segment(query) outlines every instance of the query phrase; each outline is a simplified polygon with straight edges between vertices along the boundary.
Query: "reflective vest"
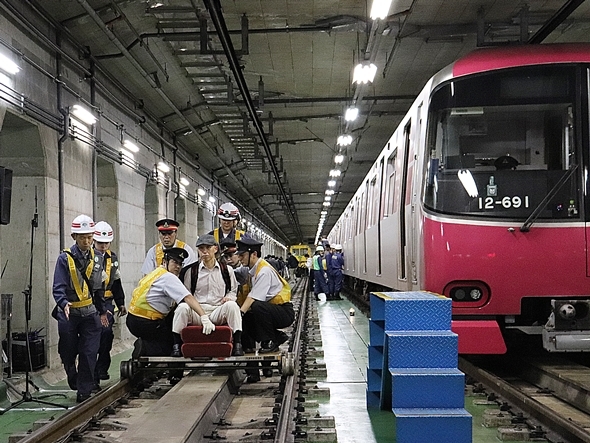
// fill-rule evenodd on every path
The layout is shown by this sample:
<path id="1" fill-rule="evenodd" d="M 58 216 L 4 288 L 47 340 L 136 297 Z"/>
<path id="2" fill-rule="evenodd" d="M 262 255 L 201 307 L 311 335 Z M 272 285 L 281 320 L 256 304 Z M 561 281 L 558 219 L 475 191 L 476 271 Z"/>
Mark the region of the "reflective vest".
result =
<path id="1" fill-rule="evenodd" d="M 106 274 L 105 287 L 105 298 L 108 299 L 113 297 L 113 294 L 111 290 L 112 285 L 114 281 L 113 276 L 117 273 L 119 263 L 115 255 L 115 260 L 113 263 L 113 253 L 109 250 L 107 250 L 104 255 L 104 269 Z"/>
<path id="2" fill-rule="evenodd" d="M 164 249 L 162 244 L 161 242 L 157 244 L 155 248 L 155 252 L 156 266 L 158 266 L 162 265 L 164 256 Z M 186 244 L 186 243 L 180 240 L 176 240 L 176 241 L 173 247 L 185 248 Z"/>
<path id="3" fill-rule="evenodd" d="M 216 228 L 213 230 L 213 234 L 216 241 L 218 244 L 220 241 L 220 228 Z M 246 234 L 245 233 L 245 231 L 239 230 L 235 230 L 234 239 L 234 241 L 236 241 L 240 239 L 242 235 Z"/>
<path id="4" fill-rule="evenodd" d="M 156 320 L 164 318 L 166 315 L 153 308 L 147 301 L 147 295 L 151 286 L 154 282 L 156 280 L 168 271 L 162 267 L 158 267 L 153 271 L 145 276 L 140 280 L 138 286 L 133 290 L 132 297 L 128 311 L 133 315 L 151 320 Z"/>
<path id="5" fill-rule="evenodd" d="M 277 270 L 264 260 L 260 259 L 256 269 L 255 276 L 257 276 L 261 269 L 266 266 L 272 269 L 275 274 L 280 280 L 283 285 L 282 289 L 272 298 L 268 302 L 272 304 L 282 305 L 282 304 L 290 302 L 291 298 L 291 288 L 288 282 L 279 274 Z"/>
<path id="6" fill-rule="evenodd" d="M 83 278 L 80 282 L 78 275 L 78 270 L 70 249 L 63 249 L 66 253 L 70 275 L 73 287 L 79 301 L 70 301 L 72 307 L 79 308 L 91 305 L 93 303 L 91 291 Z M 84 272 L 89 281 L 94 268 L 95 255 L 92 247 L 90 250 L 90 259 L 88 264 L 84 270 L 80 270 L 80 272 Z"/>
<path id="7" fill-rule="evenodd" d="M 251 278 L 248 274 L 248 277 L 247 282 L 239 286 L 237 294 L 237 299 L 236 301 L 240 307 L 242 306 L 247 297 L 250 292 L 251 288 Z"/>

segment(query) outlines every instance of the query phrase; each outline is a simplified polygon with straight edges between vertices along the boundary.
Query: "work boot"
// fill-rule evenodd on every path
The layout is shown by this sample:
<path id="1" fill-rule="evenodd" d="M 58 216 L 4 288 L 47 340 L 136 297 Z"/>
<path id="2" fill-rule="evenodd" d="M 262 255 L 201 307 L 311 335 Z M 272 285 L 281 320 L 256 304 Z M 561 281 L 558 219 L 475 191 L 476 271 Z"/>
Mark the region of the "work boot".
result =
<path id="1" fill-rule="evenodd" d="M 173 348 L 171 355 L 173 357 L 182 357 L 181 346 L 180 344 L 175 344 L 174 343 Z"/>
<path id="2" fill-rule="evenodd" d="M 136 360 L 141 356 L 143 352 L 143 347 L 142 340 L 143 339 L 139 338 L 135 340 L 134 344 L 134 348 L 132 352 L 132 359 Z"/>
<path id="3" fill-rule="evenodd" d="M 230 355 L 235 356 L 243 356 L 244 354 L 244 350 L 242 344 L 238 342 L 233 344 L 232 354 Z"/>

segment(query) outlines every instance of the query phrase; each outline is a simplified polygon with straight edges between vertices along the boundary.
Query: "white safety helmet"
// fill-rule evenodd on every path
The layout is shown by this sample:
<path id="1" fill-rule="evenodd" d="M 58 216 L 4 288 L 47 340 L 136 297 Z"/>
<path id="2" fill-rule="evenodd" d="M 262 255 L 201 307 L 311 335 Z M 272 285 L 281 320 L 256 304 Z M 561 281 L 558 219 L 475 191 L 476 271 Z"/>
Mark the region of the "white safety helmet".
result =
<path id="1" fill-rule="evenodd" d="M 217 215 L 222 220 L 240 220 L 240 213 L 237 207 L 233 204 L 228 202 L 221 205 L 218 210 Z"/>
<path id="2" fill-rule="evenodd" d="M 335 244 L 334 247 L 335 250 L 342 250 L 342 245 L 340 244 Z"/>
<path id="3" fill-rule="evenodd" d="M 71 234 L 83 234 L 94 233 L 95 229 L 95 224 L 91 217 L 86 215 L 82 214 L 76 217 L 72 222 L 71 227 Z"/>
<path id="4" fill-rule="evenodd" d="M 324 247 L 320 245 L 321 246 L 317 246 L 316 251 L 316 252 L 319 251 L 324 251 Z"/>
<path id="5" fill-rule="evenodd" d="M 107 222 L 103 221 L 100 221 L 95 224 L 93 239 L 98 242 L 107 243 L 112 242 L 113 238 L 113 230 L 111 226 Z"/>

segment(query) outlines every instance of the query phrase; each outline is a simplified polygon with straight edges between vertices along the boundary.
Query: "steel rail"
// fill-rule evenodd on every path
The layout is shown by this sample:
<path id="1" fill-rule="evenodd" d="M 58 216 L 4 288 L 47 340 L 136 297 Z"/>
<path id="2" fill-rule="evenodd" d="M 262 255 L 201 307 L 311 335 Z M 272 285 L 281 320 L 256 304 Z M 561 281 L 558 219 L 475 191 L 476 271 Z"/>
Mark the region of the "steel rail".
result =
<path id="1" fill-rule="evenodd" d="M 21 443 L 52 443 L 63 441 L 77 429 L 83 426 L 103 410 L 112 404 L 117 401 L 131 390 L 131 384 L 126 380 L 122 380 L 107 389 L 103 390 L 96 395 L 69 410 L 55 420 L 33 432 L 21 440 L 18 441 Z"/>
<path id="2" fill-rule="evenodd" d="M 459 358 L 459 369 L 467 375 L 487 386 L 509 402 L 564 438 L 573 443 L 585 443 L 590 442 L 590 432 L 571 421 L 557 414 L 556 411 L 546 406 L 531 398 L 524 393 L 510 385 L 506 381 L 475 365 L 463 358 Z"/>
<path id="3" fill-rule="evenodd" d="M 301 278 L 296 285 L 297 290 L 303 281 L 302 295 L 301 296 L 297 323 L 294 329 L 294 337 L 292 345 L 292 352 L 294 356 L 294 369 L 293 374 L 286 377 L 285 390 L 283 394 L 283 401 L 277 424 L 277 432 L 275 436 L 274 443 L 285 443 L 289 437 L 294 440 L 292 432 L 295 429 L 292 415 L 293 407 L 297 393 L 295 386 L 297 384 L 301 347 L 301 337 L 305 320 L 307 317 L 307 310 L 308 306 L 307 302 L 308 292 L 305 290 L 307 281 Z"/>

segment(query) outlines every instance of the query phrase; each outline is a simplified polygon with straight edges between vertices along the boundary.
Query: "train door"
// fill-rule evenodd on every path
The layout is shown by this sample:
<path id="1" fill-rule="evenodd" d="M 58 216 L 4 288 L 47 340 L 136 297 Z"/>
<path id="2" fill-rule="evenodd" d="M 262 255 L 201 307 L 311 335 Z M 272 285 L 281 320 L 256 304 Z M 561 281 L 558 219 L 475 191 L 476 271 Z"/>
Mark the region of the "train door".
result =
<path id="1" fill-rule="evenodd" d="M 410 203 L 411 187 L 408 187 L 408 169 L 410 150 L 411 120 L 404 128 L 403 136 L 404 150 L 403 164 L 401 182 L 400 204 L 399 217 L 399 228 L 398 273 L 398 279 L 402 281 L 407 281 L 407 221 L 406 217 L 407 213 L 406 206 Z"/>
<path id="2" fill-rule="evenodd" d="M 377 230 L 377 268 L 376 272 L 378 276 L 382 276 L 382 245 L 381 226 L 381 222 L 383 218 L 384 208 L 384 203 L 385 193 L 383 192 L 384 186 L 384 157 L 382 157 L 379 164 L 378 175 L 378 194 L 374 197 L 378 199 L 377 220 L 376 218 Z"/>
<path id="3" fill-rule="evenodd" d="M 418 285 L 417 269 L 418 257 L 420 253 L 419 238 L 421 234 L 420 223 L 420 211 L 417 210 L 418 206 L 419 191 L 421 184 L 421 180 L 419 176 L 420 170 L 420 165 L 417 159 L 419 150 L 418 146 L 420 146 L 421 119 L 422 105 L 417 107 L 417 118 L 413 133 L 413 141 L 410 142 L 411 147 L 409 151 L 410 160 L 408 170 L 408 181 L 411 188 L 409 192 L 411 199 L 411 206 L 410 222 L 411 226 L 409 236 L 409 246 L 408 257 L 410 257 L 409 269 L 411 273 L 410 277 L 412 285 Z"/>

